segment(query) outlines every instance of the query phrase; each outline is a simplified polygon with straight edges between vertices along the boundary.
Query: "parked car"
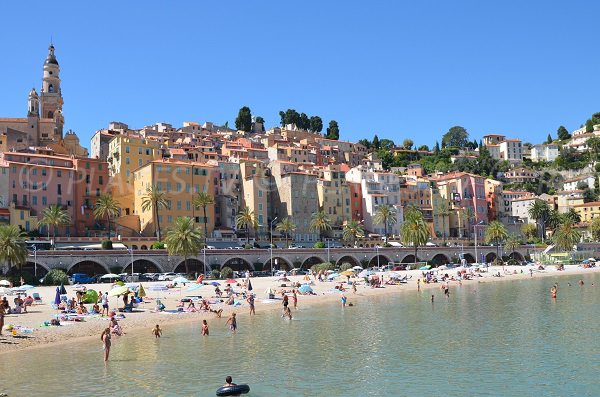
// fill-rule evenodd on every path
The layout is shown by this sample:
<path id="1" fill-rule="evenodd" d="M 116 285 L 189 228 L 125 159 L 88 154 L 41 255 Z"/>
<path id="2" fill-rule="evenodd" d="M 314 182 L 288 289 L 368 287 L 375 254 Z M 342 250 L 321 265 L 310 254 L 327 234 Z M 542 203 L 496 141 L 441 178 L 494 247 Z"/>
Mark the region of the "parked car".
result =
<path id="1" fill-rule="evenodd" d="M 297 245 L 293 243 L 291 244 L 289 244 L 288 249 L 295 249 L 302 248 Z"/>
<path id="2" fill-rule="evenodd" d="M 290 275 L 305 275 L 309 273 L 309 271 L 305 269 L 295 268 L 288 273 Z"/>
<path id="3" fill-rule="evenodd" d="M 154 281 L 154 279 L 155 273 L 143 273 L 145 274 L 141 274 L 139 278 L 140 281 Z"/>
<path id="4" fill-rule="evenodd" d="M 74 273 L 71 277 L 71 281 L 75 284 L 84 284 L 95 283 L 96 279 L 95 278 L 83 273 Z"/>
<path id="5" fill-rule="evenodd" d="M 167 272 L 159 275 L 158 280 L 159 281 L 171 281 L 177 277 L 176 273 L 172 272 Z"/>

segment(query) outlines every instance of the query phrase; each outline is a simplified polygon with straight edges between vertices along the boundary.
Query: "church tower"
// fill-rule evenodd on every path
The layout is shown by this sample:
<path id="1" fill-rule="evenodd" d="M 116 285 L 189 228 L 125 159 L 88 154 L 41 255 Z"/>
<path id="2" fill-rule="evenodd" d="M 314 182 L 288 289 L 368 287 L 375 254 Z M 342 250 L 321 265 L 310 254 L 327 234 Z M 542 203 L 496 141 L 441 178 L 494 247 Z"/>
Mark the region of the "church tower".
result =
<path id="1" fill-rule="evenodd" d="M 43 67 L 43 78 L 42 87 L 40 95 L 41 114 L 41 118 L 46 119 L 62 119 L 62 110 L 63 100 L 61 90 L 61 81 L 59 75 L 59 65 L 54 53 L 54 47 L 51 43 L 49 47 L 49 51 Z M 60 136 L 54 138 L 62 138 L 62 128 L 60 128 Z"/>
<path id="2" fill-rule="evenodd" d="M 39 119 L 39 98 L 35 88 L 32 88 L 32 89 L 29 94 L 28 101 L 28 117 L 38 117 Z"/>

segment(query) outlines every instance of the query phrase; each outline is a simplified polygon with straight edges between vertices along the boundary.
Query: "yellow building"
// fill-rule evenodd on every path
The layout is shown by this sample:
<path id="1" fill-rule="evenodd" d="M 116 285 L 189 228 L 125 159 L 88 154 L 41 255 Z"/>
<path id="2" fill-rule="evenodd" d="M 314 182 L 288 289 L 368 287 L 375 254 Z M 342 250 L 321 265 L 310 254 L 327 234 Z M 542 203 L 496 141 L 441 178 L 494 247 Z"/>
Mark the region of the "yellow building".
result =
<path id="1" fill-rule="evenodd" d="M 351 219 L 350 191 L 345 176 L 345 172 L 341 170 L 340 165 L 331 165 L 319 171 L 319 177 L 317 181 L 318 206 L 327 214 L 334 227 L 341 227 L 344 222 Z"/>
<path id="2" fill-rule="evenodd" d="M 582 222 L 591 222 L 593 218 L 600 216 L 600 202 L 589 202 L 585 203 L 579 204 L 572 206 L 575 210 L 580 216 Z"/>
<path id="3" fill-rule="evenodd" d="M 268 228 L 267 221 L 270 221 L 270 212 L 269 203 L 270 185 L 269 172 L 262 161 L 251 159 L 240 159 L 240 171 L 243 189 L 243 204 L 239 207 L 249 207 L 254 214 L 259 225 L 263 225 L 262 232 Z"/>
<path id="4" fill-rule="evenodd" d="M 203 232 L 204 230 L 203 210 L 194 208 L 193 199 L 197 192 L 208 192 L 214 199 L 219 183 L 219 168 L 205 163 L 189 162 L 170 160 L 153 160 L 133 172 L 134 200 L 134 214 L 138 215 L 140 220 L 140 230 L 143 235 L 153 235 L 156 223 L 152 209 L 142 211 L 142 205 L 147 187 L 154 186 L 166 193 L 168 203 L 167 208 L 161 208 L 158 214 L 161 231 L 161 236 L 165 236 L 167 229 L 173 226 L 178 217 L 192 217 Z M 208 238 L 212 235 L 215 223 L 214 205 L 207 206 L 207 218 Z"/>
<path id="5" fill-rule="evenodd" d="M 109 149 L 107 159 L 109 166 L 109 175 L 111 179 L 111 189 L 113 196 L 119 203 L 122 210 L 122 215 L 127 216 L 133 213 L 134 198 L 132 189 L 133 183 L 132 172 L 137 169 L 153 160 L 161 159 L 162 155 L 159 142 L 132 135 L 115 135 L 113 139 L 109 142 Z"/>
<path id="6" fill-rule="evenodd" d="M 10 224 L 17 226 L 23 231 L 28 232 L 38 229 L 38 220 L 37 216 L 31 214 L 31 211 L 28 207 L 15 205 L 15 203 L 11 202 L 9 208 L 8 206 L 10 220 Z"/>

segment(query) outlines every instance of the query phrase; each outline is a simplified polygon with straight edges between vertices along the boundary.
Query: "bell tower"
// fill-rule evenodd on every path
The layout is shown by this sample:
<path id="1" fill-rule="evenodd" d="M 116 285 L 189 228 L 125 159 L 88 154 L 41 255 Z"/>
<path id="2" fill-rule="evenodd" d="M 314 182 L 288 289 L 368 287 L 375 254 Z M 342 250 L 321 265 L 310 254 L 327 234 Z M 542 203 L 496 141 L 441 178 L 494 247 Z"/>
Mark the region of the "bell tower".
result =
<path id="1" fill-rule="evenodd" d="M 55 49 L 51 43 L 48 50 L 48 54 L 43 66 L 43 76 L 42 87 L 40 95 L 41 114 L 41 118 L 50 119 L 54 119 L 57 112 L 62 112 L 63 99 L 61 89 L 61 81 L 59 75 L 59 65 L 54 53 Z"/>
<path id="2" fill-rule="evenodd" d="M 29 94 L 28 101 L 28 117 L 38 117 L 39 119 L 39 98 L 35 88 L 32 88 L 32 89 Z"/>

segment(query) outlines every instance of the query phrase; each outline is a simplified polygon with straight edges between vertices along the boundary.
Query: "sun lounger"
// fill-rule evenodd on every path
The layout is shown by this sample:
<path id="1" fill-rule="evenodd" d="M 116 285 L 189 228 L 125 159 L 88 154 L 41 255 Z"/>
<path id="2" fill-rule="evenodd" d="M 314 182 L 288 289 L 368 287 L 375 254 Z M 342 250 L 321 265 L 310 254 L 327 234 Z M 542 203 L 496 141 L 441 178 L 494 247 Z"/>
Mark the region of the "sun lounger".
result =
<path id="1" fill-rule="evenodd" d="M 32 293 L 32 298 L 34 299 L 34 303 L 43 303 L 41 296 L 37 292 L 33 292 L 35 293 Z"/>

